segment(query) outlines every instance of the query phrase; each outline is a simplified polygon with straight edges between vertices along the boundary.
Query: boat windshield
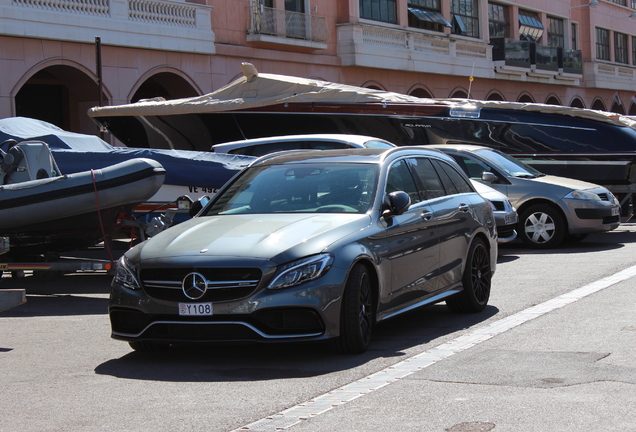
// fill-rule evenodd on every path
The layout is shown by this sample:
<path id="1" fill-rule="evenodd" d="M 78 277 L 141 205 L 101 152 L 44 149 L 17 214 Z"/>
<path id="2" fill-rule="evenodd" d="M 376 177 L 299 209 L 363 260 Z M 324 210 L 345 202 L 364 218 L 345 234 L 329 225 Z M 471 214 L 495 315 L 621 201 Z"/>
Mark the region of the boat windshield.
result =
<path id="1" fill-rule="evenodd" d="M 545 176 L 543 173 L 513 157 L 496 150 L 490 149 L 481 149 L 474 151 L 478 154 L 491 163 L 499 168 L 510 176 L 522 178 L 535 178 Z"/>
<path id="2" fill-rule="evenodd" d="M 367 213 L 373 201 L 377 178 L 377 166 L 372 164 L 330 163 L 308 163 L 265 166 L 258 166 L 248 169 L 227 188 L 216 196 L 213 203 L 206 209 L 204 215 L 295 213 Z"/>

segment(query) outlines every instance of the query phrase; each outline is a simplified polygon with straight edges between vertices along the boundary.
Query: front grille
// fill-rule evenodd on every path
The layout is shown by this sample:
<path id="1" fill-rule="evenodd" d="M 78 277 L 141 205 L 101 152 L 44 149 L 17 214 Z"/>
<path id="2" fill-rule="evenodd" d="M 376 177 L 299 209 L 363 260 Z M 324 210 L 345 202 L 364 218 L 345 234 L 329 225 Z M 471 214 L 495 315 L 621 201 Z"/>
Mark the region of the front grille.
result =
<path id="1" fill-rule="evenodd" d="M 236 300 L 249 296 L 256 288 L 262 276 L 260 269 L 252 268 L 169 268 L 165 269 L 142 269 L 141 274 L 141 281 L 143 288 L 148 295 L 157 299 L 172 301 L 203 302 L 215 302 Z M 206 279 L 208 288 L 204 296 L 196 300 L 186 297 L 182 289 L 183 279 L 191 272 L 201 273 Z"/>
<path id="2" fill-rule="evenodd" d="M 505 226 L 497 226 L 497 229 L 498 237 L 503 238 L 507 238 L 513 235 L 516 227 L 516 225 L 507 225 Z"/>
<path id="3" fill-rule="evenodd" d="M 620 222 L 620 216 L 610 216 L 608 217 L 604 217 L 603 220 L 603 224 L 614 224 Z"/>

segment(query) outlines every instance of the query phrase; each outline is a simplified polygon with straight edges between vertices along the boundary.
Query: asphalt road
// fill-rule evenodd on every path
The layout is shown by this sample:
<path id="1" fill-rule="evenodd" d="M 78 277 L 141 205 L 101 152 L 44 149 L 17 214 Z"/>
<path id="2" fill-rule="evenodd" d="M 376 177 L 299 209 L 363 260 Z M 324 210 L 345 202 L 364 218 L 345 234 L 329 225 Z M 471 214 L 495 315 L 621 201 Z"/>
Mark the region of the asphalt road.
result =
<path id="1" fill-rule="evenodd" d="M 185 348 L 158 355 L 134 353 L 125 342 L 111 340 L 107 311 L 109 276 L 90 274 L 70 275 L 50 280 L 30 278 L 0 280 L 0 288 L 26 288 L 28 303 L 0 313 L 0 431 L 278 431 L 437 431 L 441 432 L 558 431 L 636 431 L 636 277 L 636 225 L 626 224 L 614 232 L 589 236 L 587 240 L 553 251 L 529 251 L 516 244 L 501 247 L 490 305 L 481 315 L 459 315 L 449 312 L 443 304 L 418 310 L 379 326 L 370 352 L 357 356 L 341 356 L 322 345 L 225 345 Z"/>

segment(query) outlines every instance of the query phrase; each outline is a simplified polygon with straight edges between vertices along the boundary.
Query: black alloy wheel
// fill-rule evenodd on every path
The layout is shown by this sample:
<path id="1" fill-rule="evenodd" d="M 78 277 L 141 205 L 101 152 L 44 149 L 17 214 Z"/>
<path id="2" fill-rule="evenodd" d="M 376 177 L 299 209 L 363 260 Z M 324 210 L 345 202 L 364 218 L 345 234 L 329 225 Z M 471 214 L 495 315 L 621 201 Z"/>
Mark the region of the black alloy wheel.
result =
<path id="1" fill-rule="evenodd" d="M 446 303 L 449 309 L 455 312 L 469 313 L 470 312 L 480 312 L 484 310 L 487 305 L 490 296 L 492 275 L 489 251 L 482 239 L 475 239 L 469 250 L 462 280 L 463 290 L 459 293 L 447 299 Z"/>
<path id="2" fill-rule="evenodd" d="M 340 336 L 337 340 L 337 346 L 340 352 L 347 354 L 357 354 L 365 352 L 370 344 L 375 317 L 373 309 L 373 302 L 372 283 L 367 268 L 361 264 L 357 264 L 351 271 L 344 290 L 342 302 L 340 330 Z"/>

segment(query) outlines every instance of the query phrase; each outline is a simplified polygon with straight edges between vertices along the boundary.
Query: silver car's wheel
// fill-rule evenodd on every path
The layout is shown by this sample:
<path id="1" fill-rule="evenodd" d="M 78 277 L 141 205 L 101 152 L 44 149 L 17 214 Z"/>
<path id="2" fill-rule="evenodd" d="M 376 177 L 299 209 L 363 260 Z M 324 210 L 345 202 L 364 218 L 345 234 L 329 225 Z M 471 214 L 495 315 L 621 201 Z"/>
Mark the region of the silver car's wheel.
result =
<path id="1" fill-rule="evenodd" d="M 355 354 L 365 352 L 370 344 L 375 317 L 373 309 L 373 303 L 372 284 L 368 271 L 364 265 L 358 264 L 352 270 L 346 283 L 345 289 L 343 294 L 340 325 L 341 333 L 337 341 L 338 348 L 341 352 L 349 354 Z"/>
<path id="2" fill-rule="evenodd" d="M 565 235 L 565 225 L 564 220 L 559 211 L 555 208 L 551 206 L 543 204 L 538 204 L 530 207 L 523 212 L 520 216 L 519 225 L 519 231 L 522 241 L 527 245 L 534 248 L 550 248 L 555 247 L 561 243 Z"/>

